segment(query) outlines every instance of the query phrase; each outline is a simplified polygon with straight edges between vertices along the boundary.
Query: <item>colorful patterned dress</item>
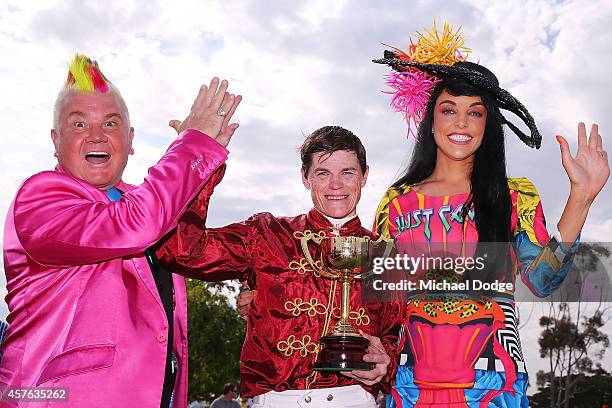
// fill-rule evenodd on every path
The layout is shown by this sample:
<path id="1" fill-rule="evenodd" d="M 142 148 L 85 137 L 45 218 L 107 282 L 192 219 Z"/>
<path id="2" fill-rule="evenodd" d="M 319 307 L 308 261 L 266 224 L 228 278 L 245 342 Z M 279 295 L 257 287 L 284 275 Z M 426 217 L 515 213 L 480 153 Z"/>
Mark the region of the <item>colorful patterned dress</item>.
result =
<path id="1" fill-rule="evenodd" d="M 408 301 L 399 346 L 401 351 L 398 369 L 392 385 L 392 398 L 388 398 L 387 407 L 528 407 L 527 393 L 528 378 L 518 333 L 518 319 L 512 293 L 501 293 L 497 296 L 476 299 L 460 296 L 436 298 L 417 296 Z M 441 245 L 445 248 L 451 244 L 463 245 L 478 242 L 473 210 L 463 220 L 461 208 L 467 199 L 467 194 L 447 196 L 424 196 L 407 185 L 397 188 L 390 188 L 380 204 L 376 215 L 375 228 L 378 234 L 395 239 L 397 244 Z M 533 184 L 525 178 L 508 180 L 512 203 L 511 228 L 515 255 L 512 266 L 532 292 L 540 297 L 547 296 L 559 287 L 570 268 L 571 262 L 560 264 L 551 257 L 552 252 L 543 250 L 549 240 L 539 196 Z M 578 245 L 578 239 L 568 252 L 574 253 Z"/>

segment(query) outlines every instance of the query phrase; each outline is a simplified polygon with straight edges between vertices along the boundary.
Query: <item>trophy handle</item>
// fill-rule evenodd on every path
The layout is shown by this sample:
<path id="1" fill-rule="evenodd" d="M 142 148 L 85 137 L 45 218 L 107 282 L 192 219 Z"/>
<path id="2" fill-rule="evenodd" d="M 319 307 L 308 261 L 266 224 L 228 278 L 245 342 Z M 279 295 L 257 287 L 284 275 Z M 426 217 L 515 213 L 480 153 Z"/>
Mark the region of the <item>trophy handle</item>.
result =
<path id="1" fill-rule="evenodd" d="M 372 240 L 369 236 L 363 236 L 363 239 L 367 242 L 371 249 L 372 247 L 376 247 L 383 242 L 385 245 L 384 251 L 382 256 L 385 258 L 389 257 L 392 250 L 395 242 L 393 239 L 387 238 L 381 235 L 376 240 Z M 363 271 L 360 274 L 355 276 L 356 279 L 363 279 L 372 275 L 371 271 L 369 272 Z M 371 256 L 371 252 L 369 250 L 369 257 Z"/>
<path id="2" fill-rule="evenodd" d="M 305 230 L 303 233 L 299 231 L 293 234 L 295 238 L 299 239 L 303 254 L 308 262 L 316 273 L 327 277 L 336 278 L 336 276 L 328 272 L 322 267 L 323 263 L 322 260 L 315 261 L 310 252 L 308 247 L 308 243 L 311 239 L 315 244 L 320 245 L 322 241 L 330 238 L 322 231 L 315 233 L 309 230 Z"/>
<path id="3" fill-rule="evenodd" d="M 387 238 L 381 235 L 376 241 L 372 241 L 373 245 L 379 244 L 383 242 L 385 242 L 385 249 L 383 255 L 384 258 L 387 258 L 390 254 L 393 248 L 394 240 L 389 238 Z"/>

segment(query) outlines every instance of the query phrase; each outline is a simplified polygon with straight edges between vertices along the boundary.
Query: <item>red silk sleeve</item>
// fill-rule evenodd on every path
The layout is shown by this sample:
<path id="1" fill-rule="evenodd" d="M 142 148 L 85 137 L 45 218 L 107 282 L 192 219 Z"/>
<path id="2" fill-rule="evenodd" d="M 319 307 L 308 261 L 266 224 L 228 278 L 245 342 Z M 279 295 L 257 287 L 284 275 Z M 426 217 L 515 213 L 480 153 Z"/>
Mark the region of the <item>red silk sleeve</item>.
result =
<path id="1" fill-rule="evenodd" d="M 224 174 L 225 166 L 217 170 L 179 220 L 177 228 L 163 240 L 163 242 L 156 251 L 156 255 L 165 266 L 174 272 L 195 279 L 210 281 L 218 281 L 232 279 L 246 280 L 251 270 L 253 248 L 256 241 L 257 234 L 253 217 L 243 222 L 231 224 L 220 228 L 207 228 L 205 224 L 210 198 L 215 186 L 220 182 Z"/>

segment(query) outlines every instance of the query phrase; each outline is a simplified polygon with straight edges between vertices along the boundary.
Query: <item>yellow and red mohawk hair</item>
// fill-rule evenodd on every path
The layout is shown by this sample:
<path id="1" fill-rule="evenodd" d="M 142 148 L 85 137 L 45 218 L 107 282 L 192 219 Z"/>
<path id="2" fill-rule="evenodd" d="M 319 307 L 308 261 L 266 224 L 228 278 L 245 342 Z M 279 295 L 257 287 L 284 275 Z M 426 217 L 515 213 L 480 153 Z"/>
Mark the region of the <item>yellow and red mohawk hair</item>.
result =
<path id="1" fill-rule="evenodd" d="M 65 88 L 80 92 L 96 92 L 105 93 L 109 91 L 111 84 L 106 77 L 102 74 L 96 61 L 92 60 L 85 55 L 76 53 L 69 66 L 69 70 L 68 77 L 66 81 Z"/>

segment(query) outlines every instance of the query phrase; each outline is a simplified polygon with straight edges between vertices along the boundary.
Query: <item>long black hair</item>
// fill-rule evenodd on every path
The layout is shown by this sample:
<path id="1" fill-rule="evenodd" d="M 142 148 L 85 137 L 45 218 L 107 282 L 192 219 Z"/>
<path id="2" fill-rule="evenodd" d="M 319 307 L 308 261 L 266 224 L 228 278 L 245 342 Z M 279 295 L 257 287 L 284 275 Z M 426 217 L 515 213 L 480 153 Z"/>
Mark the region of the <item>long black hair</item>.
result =
<path id="1" fill-rule="evenodd" d="M 487 111 L 486 124 L 482 143 L 475 153 L 471 175 L 471 192 L 463 208 L 463 219 L 466 219 L 468 211 L 473 207 L 476 227 L 479 235 L 479 242 L 509 242 L 511 235 L 511 200 L 507 181 L 504 139 L 501 114 L 493 99 L 481 90 L 459 79 L 449 78 L 438 83 L 433 91 L 428 103 L 425 117 L 419 126 L 417 139 L 408 168 L 403 176 L 393 184 L 393 188 L 420 183 L 432 174 L 436 165 L 437 149 L 432 131 L 435 105 L 438 97 L 443 90 L 455 96 L 480 96 Z"/>

